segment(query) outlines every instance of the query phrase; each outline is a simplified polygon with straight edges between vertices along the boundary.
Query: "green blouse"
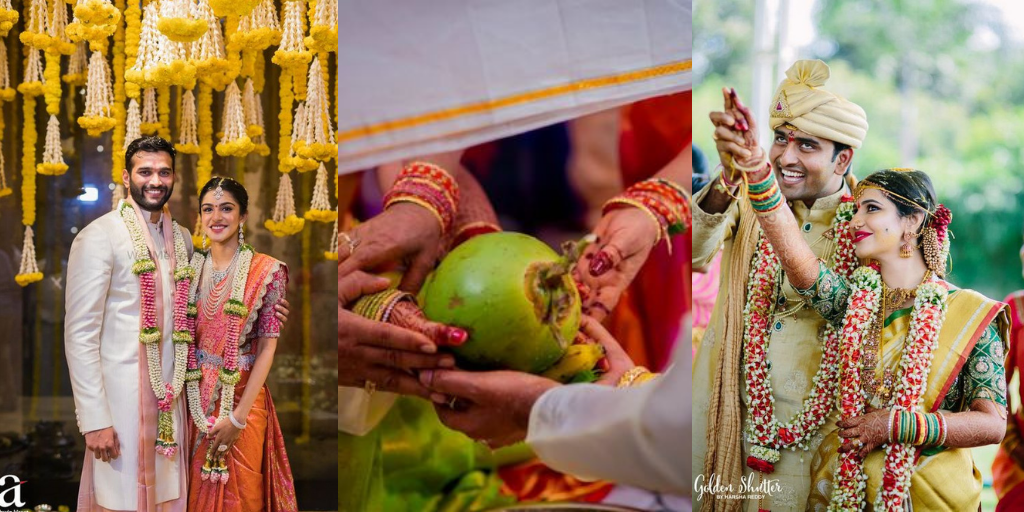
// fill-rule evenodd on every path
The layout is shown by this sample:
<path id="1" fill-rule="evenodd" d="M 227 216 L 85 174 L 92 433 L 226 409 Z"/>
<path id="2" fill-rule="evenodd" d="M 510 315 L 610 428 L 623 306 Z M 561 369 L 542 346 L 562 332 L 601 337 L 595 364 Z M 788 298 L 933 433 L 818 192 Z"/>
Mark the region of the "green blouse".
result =
<path id="1" fill-rule="evenodd" d="M 944 399 L 941 409 L 956 412 L 967 411 L 971 402 L 976 399 L 988 399 L 1004 407 L 1007 405 L 1006 398 L 1005 370 L 1003 364 L 1003 342 L 994 323 L 988 326 L 974 347 L 951 388 Z M 809 290 L 796 290 L 816 312 L 837 329 L 841 329 L 851 291 L 849 283 L 823 263 L 819 263 L 819 276 Z M 885 320 L 886 327 L 893 320 L 902 316 L 911 314 L 913 308 L 908 308 L 895 311 Z M 955 289 L 949 293 L 957 293 Z"/>

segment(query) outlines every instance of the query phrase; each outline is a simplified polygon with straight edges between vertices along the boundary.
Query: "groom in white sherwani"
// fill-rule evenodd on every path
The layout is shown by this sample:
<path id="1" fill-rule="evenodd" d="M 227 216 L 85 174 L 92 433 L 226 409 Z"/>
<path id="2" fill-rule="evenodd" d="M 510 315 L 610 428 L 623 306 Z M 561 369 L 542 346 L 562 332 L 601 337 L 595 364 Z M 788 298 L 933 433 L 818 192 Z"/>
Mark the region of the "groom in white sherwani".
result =
<path id="1" fill-rule="evenodd" d="M 187 498 L 187 421 L 185 400 L 175 376 L 175 366 L 186 363 L 176 352 L 171 335 L 183 325 L 175 325 L 174 310 L 189 298 L 175 293 L 174 271 L 187 265 L 193 249 L 188 230 L 173 222 L 165 205 L 173 192 L 175 150 L 170 143 L 160 137 L 142 137 L 127 147 L 122 181 L 131 193 L 115 210 L 90 223 L 74 238 L 67 267 L 65 343 L 80 432 L 84 434 L 87 448 L 77 510 L 184 511 Z M 147 356 L 147 343 L 154 343 L 151 353 L 159 361 Z M 160 335 L 144 336 L 154 325 Z"/>

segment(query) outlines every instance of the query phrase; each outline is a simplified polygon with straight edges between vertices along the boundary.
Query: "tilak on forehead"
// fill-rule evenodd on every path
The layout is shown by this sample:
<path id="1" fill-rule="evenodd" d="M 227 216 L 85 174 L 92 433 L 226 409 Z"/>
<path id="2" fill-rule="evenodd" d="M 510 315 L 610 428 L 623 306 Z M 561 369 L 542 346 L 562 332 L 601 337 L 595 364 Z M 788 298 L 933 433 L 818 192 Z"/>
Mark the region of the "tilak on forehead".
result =
<path id="1" fill-rule="evenodd" d="M 856 148 L 860 147 L 867 132 L 868 126 L 865 112 L 862 108 L 840 96 L 821 88 L 828 81 L 830 74 L 828 66 L 820 60 L 799 60 L 786 73 L 787 78 L 781 82 L 775 93 L 770 109 L 769 127 L 773 130 L 782 126 L 792 131 L 787 135 L 793 140 L 793 129 Z"/>

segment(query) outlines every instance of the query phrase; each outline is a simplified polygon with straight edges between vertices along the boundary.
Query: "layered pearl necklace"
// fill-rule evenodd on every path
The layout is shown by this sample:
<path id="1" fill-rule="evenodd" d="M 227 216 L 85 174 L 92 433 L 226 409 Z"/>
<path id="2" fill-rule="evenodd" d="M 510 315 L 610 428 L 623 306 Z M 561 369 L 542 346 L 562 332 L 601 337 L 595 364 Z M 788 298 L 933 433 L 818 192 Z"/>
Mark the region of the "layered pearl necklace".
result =
<path id="1" fill-rule="evenodd" d="M 128 229 L 135 254 L 137 258 L 132 268 L 133 273 L 139 276 L 141 297 L 141 326 L 139 340 L 145 345 L 151 389 L 158 400 L 158 428 L 155 451 L 172 459 L 177 449 L 172 409 L 174 401 L 181 391 L 186 377 L 186 361 L 194 340 L 188 316 L 189 291 L 195 281 L 195 271 L 189 264 L 183 237 L 177 223 L 172 220 L 173 238 L 173 247 L 175 258 L 174 280 L 175 284 L 172 340 L 174 345 L 173 377 L 170 383 L 163 381 L 160 345 L 162 335 L 157 322 L 156 293 L 156 265 L 146 243 L 143 230 L 134 207 L 127 202 L 122 202 L 118 212 Z"/>

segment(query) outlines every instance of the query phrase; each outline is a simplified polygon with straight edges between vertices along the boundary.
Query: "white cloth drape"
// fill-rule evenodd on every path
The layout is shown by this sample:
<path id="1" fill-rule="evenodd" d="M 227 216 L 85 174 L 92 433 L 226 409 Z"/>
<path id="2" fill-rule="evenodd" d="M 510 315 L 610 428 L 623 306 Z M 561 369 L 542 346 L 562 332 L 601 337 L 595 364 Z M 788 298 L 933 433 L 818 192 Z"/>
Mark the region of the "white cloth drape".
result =
<path id="1" fill-rule="evenodd" d="M 407 157 L 459 149 L 646 98 L 691 88 L 692 0 L 432 0 L 428 2 L 388 0 L 340 0 L 339 11 L 338 94 L 339 174 Z"/>

